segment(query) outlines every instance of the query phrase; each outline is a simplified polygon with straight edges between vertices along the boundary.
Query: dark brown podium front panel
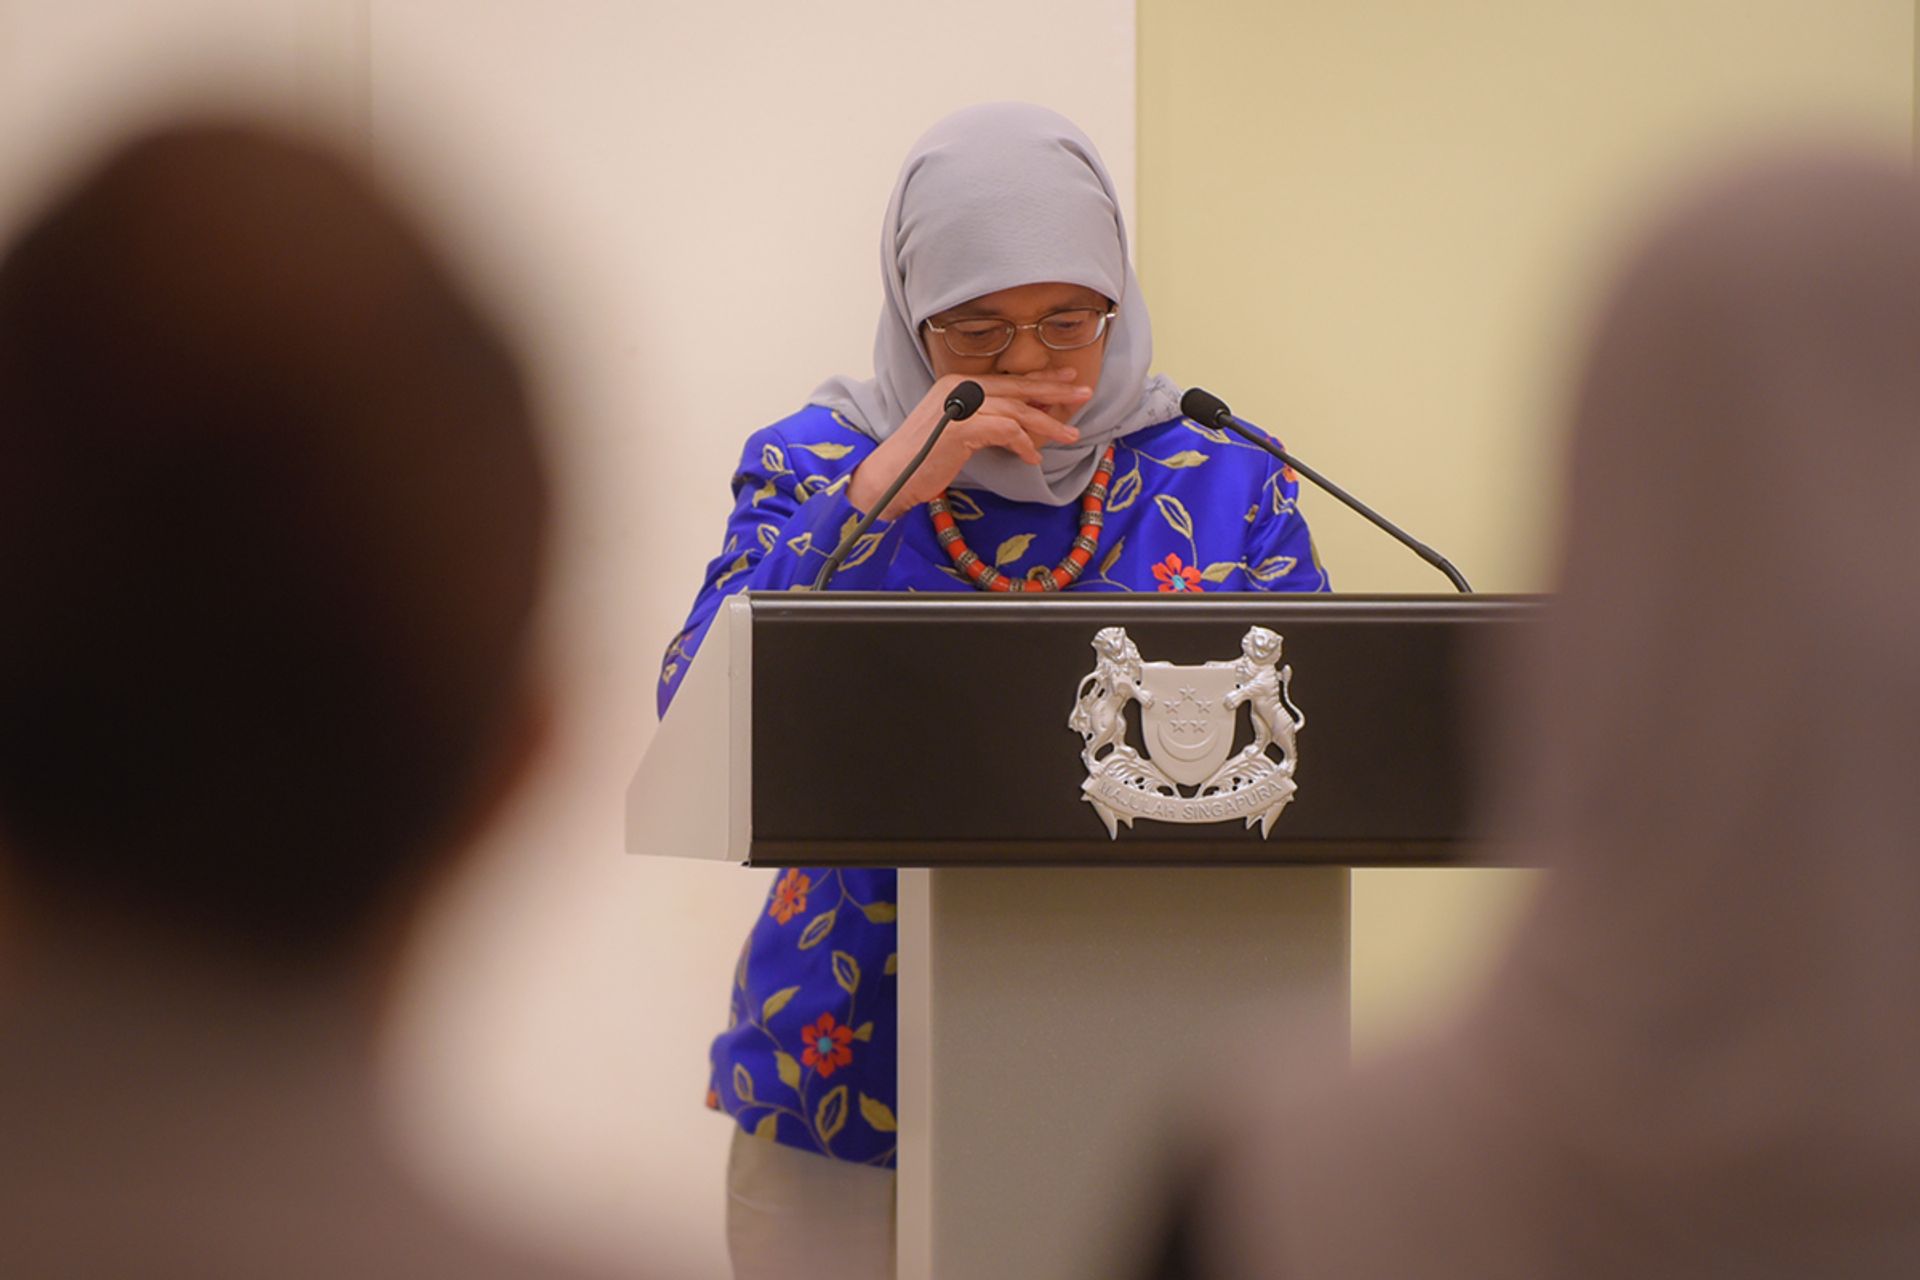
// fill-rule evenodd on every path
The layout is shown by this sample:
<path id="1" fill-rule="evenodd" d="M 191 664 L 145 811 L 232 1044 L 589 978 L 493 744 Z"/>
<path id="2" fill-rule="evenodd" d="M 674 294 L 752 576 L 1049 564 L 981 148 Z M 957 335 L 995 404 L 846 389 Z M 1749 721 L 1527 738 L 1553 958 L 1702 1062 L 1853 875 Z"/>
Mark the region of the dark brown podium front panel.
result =
<path id="1" fill-rule="evenodd" d="M 1455 862 L 1465 839 L 1479 697 L 1465 682 L 1489 668 L 1473 655 L 1537 612 L 1535 598 L 1215 595 L 1182 598 L 1096 595 L 1027 598 L 781 593 L 753 596 L 753 865 L 949 865 L 1281 862 L 1402 865 Z M 1298 793 L 1265 840 L 1238 820 L 1202 826 L 1140 820 L 1113 839 L 1082 793 L 1081 737 L 1066 725 L 1079 683 L 1094 668 L 1093 635 L 1110 625 L 1124 626 L 1145 660 L 1195 663 L 1236 658 L 1248 627 L 1263 625 L 1283 636 L 1293 701 L 1307 718 L 1299 737 Z M 1244 707 L 1239 734 L 1251 736 Z"/>

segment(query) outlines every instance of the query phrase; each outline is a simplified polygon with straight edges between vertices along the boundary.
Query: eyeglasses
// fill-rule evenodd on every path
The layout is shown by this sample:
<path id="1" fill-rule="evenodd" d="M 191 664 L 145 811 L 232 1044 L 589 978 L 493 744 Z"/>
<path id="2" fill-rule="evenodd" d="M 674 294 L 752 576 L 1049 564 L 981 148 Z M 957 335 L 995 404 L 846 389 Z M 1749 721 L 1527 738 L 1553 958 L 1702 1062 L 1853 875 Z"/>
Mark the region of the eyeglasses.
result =
<path id="1" fill-rule="evenodd" d="M 985 317 L 960 319 L 943 326 L 926 321 L 927 330 L 938 335 L 953 354 L 968 358 L 993 357 L 1009 348 L 1020 330 L 1033 329 L 1042 344 L 1051 350 L 1066 351 L 1085 348 L 1100 340 L 1108 323 L 1116 313 L 1115 309 L 1071 308 L 1051 313 L 1032 323 L 1017 324 L 1009 320 Z"/>

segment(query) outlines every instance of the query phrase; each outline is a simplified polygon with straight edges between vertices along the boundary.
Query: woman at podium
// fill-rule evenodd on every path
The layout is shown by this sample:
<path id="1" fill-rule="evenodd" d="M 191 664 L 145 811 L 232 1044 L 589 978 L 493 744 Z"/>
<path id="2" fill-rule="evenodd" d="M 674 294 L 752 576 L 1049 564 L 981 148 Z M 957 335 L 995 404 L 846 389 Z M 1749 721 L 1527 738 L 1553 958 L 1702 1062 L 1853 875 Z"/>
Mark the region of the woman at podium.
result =
<path id="1" fill-rule="evenodd" d="M 932 433 L 954 387 L 971 379 L 986 393 L 977 413 L 949 427 L 919 469 L 850 549 L 832 586 L 837 590 L 1035 592 L 1325 591 L 1329 587 L 1296 504 L 1297 479 L 1260 448 L 1179 416 L 1179 387 L 1151 371 L 1151 332 L 1112 181 L 1093 144 L 1064 117 L 1032 105 L 996 104 L 963 109 L 934 125 L 908 153 L 885 214 L 881 238 L 884 294 L 871 379 L 835 377 L 817 387 L 799 411 L 749 436 L 733 479 L 735 506 L 685 625 L 666 653 L 658 692 L 663 713 L 725 595 L 745 589 L 781 590 L 812 583 L 839 542 L 875 505 Z M 730 1172 L 729 1243 L 739 1277 L 786 1274 L 796 1257 L 830 1257 L 837 1276 L 892 1275 L 892 1171 L 895 1155 L 895 873 L 889 870 L 791 869 L 777 877 L 735 972 L 728 1029 L 715 1040 L 709 1104 L 738 1121 Z"/>

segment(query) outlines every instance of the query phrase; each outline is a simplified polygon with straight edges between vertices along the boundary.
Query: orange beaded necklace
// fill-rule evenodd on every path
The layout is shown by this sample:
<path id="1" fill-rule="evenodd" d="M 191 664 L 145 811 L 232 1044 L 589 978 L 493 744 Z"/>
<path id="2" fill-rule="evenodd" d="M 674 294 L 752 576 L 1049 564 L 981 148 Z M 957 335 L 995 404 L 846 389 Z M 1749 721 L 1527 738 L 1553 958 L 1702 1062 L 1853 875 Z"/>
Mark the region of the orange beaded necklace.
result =
<path id="1" fill-rule="evenodd" d="M 1080 528 L 1065 558 L 1052 571 L 1039 571 L 1027 578 L 1010 577 L 980 558 L 964 541 L 952 514 L 949 490 L 927 504 L 936 536 L 960 572 L 979 590 L 994 592 L 1053 592 L 1063 590 L 1078 580 L 1098 549 L 1104 521 L 1103 511 L 1114 462 L 1114 446 L 1109 443 L 1096 468 L 1092 480 L 1081 501 Z"/>

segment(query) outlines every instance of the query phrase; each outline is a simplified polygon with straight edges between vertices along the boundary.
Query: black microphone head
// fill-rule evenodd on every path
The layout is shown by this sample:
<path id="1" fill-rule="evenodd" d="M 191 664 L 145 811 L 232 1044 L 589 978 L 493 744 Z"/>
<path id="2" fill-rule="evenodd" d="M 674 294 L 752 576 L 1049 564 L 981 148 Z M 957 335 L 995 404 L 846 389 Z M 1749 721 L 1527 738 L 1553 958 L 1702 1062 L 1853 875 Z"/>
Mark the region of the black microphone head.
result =
<path id="1" fill-rule="evenodd" d="M 957 384 L 944 403 L 944 412 L 954 421 L 963 420 L 973 415 L 980 407 L 984 398 L 984 391 L 978 382 L 968 379 Z"/>
<path id="2" fill-rule="evenodd" d="M 1192 387 L 1185 392 L 1180 403 L 1181 412 L 1184 416 L 1206 425 L 1218 425 L 1222 418 L 1231 418 L 1232 414 L 1225 402 L 1202 388 Z"/>

